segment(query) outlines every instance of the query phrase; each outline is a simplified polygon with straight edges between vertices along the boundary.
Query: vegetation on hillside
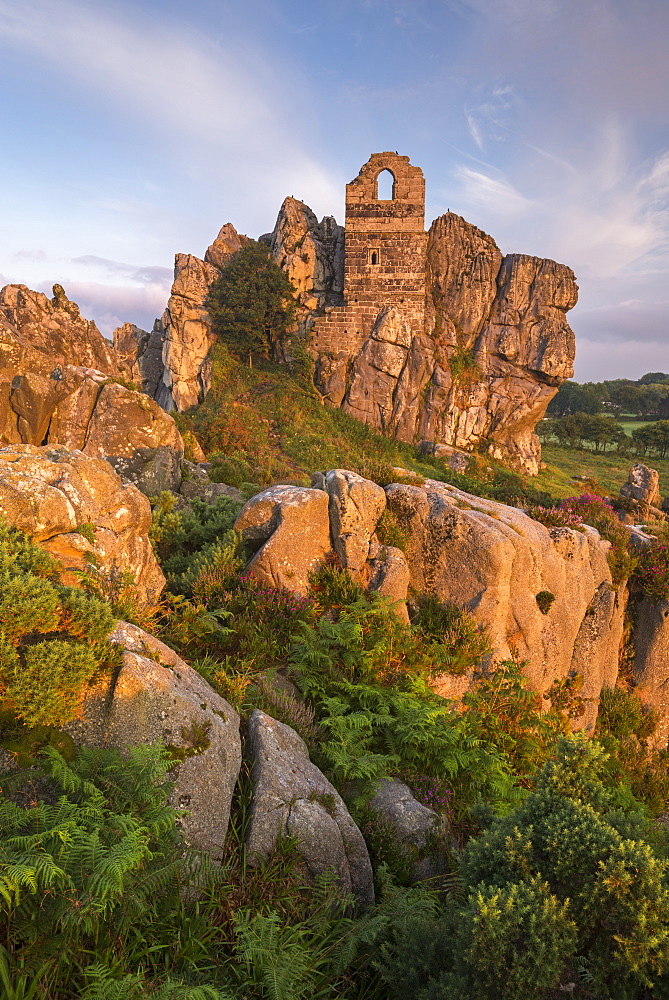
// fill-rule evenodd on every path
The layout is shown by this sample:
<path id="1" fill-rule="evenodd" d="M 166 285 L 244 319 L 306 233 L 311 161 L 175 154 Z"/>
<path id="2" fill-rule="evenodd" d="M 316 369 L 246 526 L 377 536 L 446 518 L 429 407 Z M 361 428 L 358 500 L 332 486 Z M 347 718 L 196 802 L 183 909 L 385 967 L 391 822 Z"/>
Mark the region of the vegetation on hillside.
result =
<path id="1" fill-rule="evenodd" d="M 489 667 L 490 637 L 467 610 L 411 596 L 409 624 L 399 619 L 389 601 L 360 588 L 333 558 L 312 575 L 306 597 L 263 585 L 244 571 L 250 554 L 233 527 L 242 502 L 225 497 L 178 511 L 171 493 L 155 498 L 151 539 L 168 581 L 167 597 L 154 610 L 140 607 L 124 574 L 107 576 L 92 562 L 79 590 L 58 584 L 56 563 L 18 531 L 0 525 L 0 744 L 20 767 L 0 777 L 0 990 L 7 1000 L 387 1000 L 552 1000 L 565 992 L 591 1000 L 641 1000 L 669 996 L 669 790 L 668 750 L 651 748 L 658 720 L 643 708 L 624 672 L 616 689 L 604 691 L 594 739 L 571 734 L 573 720 L 583 714 L 582 676 L 557 680 L 543 698 L 527 688 L 522 665 L 515 658 Z M 662 450 L 658 429 L 631 440 L 616 422 L 616 408 L 664 420 L 669 377 L 652 372 L 637 384 L 567 385 L 544 432 L 567 444 L 546 446 L 548 467 L 534 484 L 478 455 L 464 476 L 322 404 L 307 353 L 291 339 L 293 319 L 289 284 L 261 245 L 251 244 L 235 256 L 208 299 L 220 341 L 214 348 L 211 390 L 200 408 L 177 418 L 208 452 L 213 479 L 238 486 L 246 496 L 278 480 L 308 484 L 312 471 L 344 466 L 384 484 L 408 474 L 450 481 L 467 492 L 518 505 L 549 526 L 593 524 L 612 544 L 609 557 L 615 583 L 632 576 L 632 596 L 669 597 L 669 538 L 662 537 L 638 562 L 604 492 L 616 493 L 628 473 L 620 449 Z M 252 791 L 246 763 L 237 789 L 224 858 L 215 868 L 183 843 L 170 801 L 169 756 L 163 747 L 143 747 L 127 753 L 79 748 L 63 731 L 86 685 L 119 665 L 106 636 L 119 613 L 151 626 L 247 719 L 256 706 L 292 727 L 304 738 L 312 758 L 341 793 L 366 837 L 374 865 L 378 904 L 361 914 L 330 878 L 308 884 L 293 842 L 286 838 L 260 868 L 249 865 L 244 846 Z M 400 848 L 368 804 L 381 777 L 398 777 L 443 818 L 442 833 L 422 849 Z M 432 693 L 430 681 L 443 674 L 472 679 L 459 708 Z M 386 543 L 401 541 L 400 527 L 388 517 L 381 528 Z M 416 863 L 431 863 L 434 878 L 412 886 Z M 554 596 L 542 590 L 536 603 L 546 615 Z M 574 497 L 573 475 L 588 477 Z"/>
<path id="2" fill-rule="evenodd" d="M 521 665 L 511 661 L 479 675 L 459 714 L 428 688 L 432 673 L 474 669 L 488 646 L 485 634 L 465 613 L 430 602 L 415 603 L 411 626 L 399 621 L 386 601 L 363 592 L 333 563 L 314 575 L 307 599 L 261 586 L 240 571 L 245 559 L 230 528 L 235 508 L 175 513 L 165 501 L 157 507 L 155 543 L 165 566 L 174 559 L 172 607 L 162 633 L 246 716 L 257 705 L 297 729 L 308 743 L 312 757 L 343 793 L 373 848 L 379 904 L 357 916 L 332 884 L 306 885 L 290 841 L 259 870 L 246 867 L 243 844 L 250 789 L 247 778 L 240 782 L 224 864 L 214 871 L 183 848 L 168 801 L 167 761 L 161 749 L 143 748 L 123 760 L 112 751 L 79 749 L 23 724 L 23 769 L 3 778 L 0 808 L 0 898 L 2 910 L 0 973 L 8 997 L 99 1000 L 104 997 L 196 1000 L 333 998 L 370 1000 L 552 997 L 551 989 L 573 980 L 584 997 L 640 998 L 660 995 L 669 966 L 666 836 L 651 818 L 669 807 L 666 752 L 647 749 L 655 722 L 623 688 L 606 694 L 596 741 L 568 736 L 571 718 L 582 710 L 577 685 L 552 692 L 549 712 L 525 685 Z M 398 776 L 448 819 L 451 840 L 431 846 L 445 859 L 444 874 L 431 885 L 409 886 L 413 856 L 399 851 L 365 808 L 375 780 L 384 775 Z M 38 580 L 53 567 L 40 550 L 14 531 L 0 540 L 4 561 L 19 551 L 23 573 Z M 178 558 L 187 546 L 200 553 L 197 571 L 186 581 Z M 271 681 L 277 670 L 293 682 L 295 695 Z M 4 714 L 4 744 L 17 736 Z M 218 549 L 210 535 L 214 521 L 219 532 Z"/>

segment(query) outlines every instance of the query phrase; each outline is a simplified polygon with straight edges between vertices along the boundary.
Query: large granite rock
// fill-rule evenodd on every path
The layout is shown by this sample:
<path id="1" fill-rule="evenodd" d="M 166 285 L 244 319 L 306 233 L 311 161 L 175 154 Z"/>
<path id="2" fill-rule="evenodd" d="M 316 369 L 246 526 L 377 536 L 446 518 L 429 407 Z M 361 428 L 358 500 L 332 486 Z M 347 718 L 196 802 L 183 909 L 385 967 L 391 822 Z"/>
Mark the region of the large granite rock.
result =
<path id="1" fill-rule="evenodd" d="M 346 470 L 337 469 L 328 471 L 325 477 L 325 488 L 328 492 L 330 525 L 335 548 L 340 557 L 343 568 L 347 569 L 354 579 L 364 582 L 364 571 L 369 557 L 370 547 L 377 525 L 386 506 L 386 498 L 383 488 L 355 473 Z"/>
<path id="2" fill-rule="evenodd" d="M 581 531 L 562 527 L 549 529 L 516 508 L 467 494 L 449 485 L 428 480 L 421 486 L 391 484 L 386 489 L 388 505 L 410 536 L 405 552 L 413 590 L 467 609 L 489 629 L 495 661 L 519 656 L 532 688 L 544 693 L 555 679 L 563 679 L 573 671 L 585 673 L 589 695 L 597 699 L 602 686 L 613 686 L 617 673 L 617 653 L 623 628 L 624 590 L 615 591 L 606 557 L 609 546 L 592 527 Z M 596 701 L 588 703 L 579 724 L 590 729 L 596 716 Z M 547 611 L 537 596 L 546 591 L 554 597 Z M 443 690 L 437 677 L 434 688 L 440 693 L 452 694 L 448 676 Z"/>
<path id="3" fill-rule="evenodd" d="M 106 461 L 89 457 L 81 453 L 48 446 L 14 445 L 0 449 L 0 512 L 10 524 L 17 526 L 63 563 L 63 582 L 75 585 L 80 581 L 73 571 L 89 568 L 87 553 L 94 553 L 101 572 L 130 571 L 134 576 L 140 596 L 150 603 L 155 602 L 163 589 L 165 580 L 154 555 L 148 536 L 151 520 L 151 509 L 147 498 L 133 485 L 123 482 Z"/>
<path id="4" fill-rule="evenodd" d="M 162 359 L 163 371 L 155 397 L 162 407 L 168 410 L 176 409 L 182 411 L 201 402 L 209 387 L 211 370 L 207 358 L 215 340 L 205 302 L 211 285 L 220 274 L 220 269 L 231 259 L 232 255 L 249 242 L 248 238 L 237 233 L 229 222 L 221 229 L 217 238 L 207 250 L 204 261 L 191 254 L 176 254 L 174 280 L 169 301 L 161 322 L 163 347 Z"/>
<path id="5" fill-rule="evenodd" d="M 0 310 L 0 444 L 58 445 L 70 450 L 78 449 L 94 457 L 108 458 L 117 469 L 149 494 L 178 487 L 184 446 L 173 419 L 146 395 L 115 381 L 120 371 L 131 377 L 134 371 L 124 369 L 125 359 L 106 344 L 94 324 L 82 319 L 75 304 L 58 297 L 51 301 L 20 286 L 9 286 L 0 292 L 5 304 Z M 76 362 L 80 354 L 85 361 L 106 366 L 100 370 Z"/>
<path id="6" fill-rule="evenodd" d="M 252 761 L 253 797 L 247 839 L 247 852 L 252 864 L 254 858 L 268 858 L 274 850 L 280 837 L 294 837 L 309 874 L 314 877 L 329 871 L 333 873 L 341 890 L 354 896 L 360 906 L 370 906 L 374 901 L 372 870 L 365 842 L 336 789 L 310 760 L 306 744 L 293 729 L 256 709 L 250 719 L 248 732 L 249 748 Z"/>
<path id="7" fill-rule="evenodd" d="M 66 728 L 77 743 L 90 746 L 112 746 L 122 750 L 139 745 L 157 743 L 167 746 L 175 762 L 169 776 L 174 783 L 170 801 L 178 813 L 178 822 L 187 843 L 197 849 L 207 851 L 216 860 L 222 856 L 228 825 L 232 796 L 241 766 L 241 744 L 238 715 L 230 705 L 210 688 L 203 678 L 166 645 L 136 626 L 121 621 L 109 638 L 124 650 L 121 669 L 113 679 L 105 679 L 86 690 L 78 717 Z"/>
<path id="8" fill-rule="evenodd" d="M 261 546 L 246 568 L 246 572 L 270 586 L 290 590 L 303 596 L 307 592 L 309 575 L 320 566 L 331 549 L 330 529 L 328 514 L 328 496 L 321 490 L 282 485 L 278 485 L 264 491 L 249 500 L 242 509 L 233 527 L 241 533 L 244 540 L 254 545 Z"/>
<path id="9" fill-rule="evenodd" d="M 92 457 L 105 457 L 119 474 L 132 482 L 148 496 L 157 495 L 161 490 L 177 490 L 181 480 L 181 463 L 184 451 L 183 441 L 174 421 L 155 401 L 140 393 L 129 391 L 121 385 L 111 383 L 102 387 L 89 423 L 83 452 Z"/>
<path id="10" fill-rule="evenodd" d="M 344 253 L 344 229 L 331 217 L 326 217 L 319 223 L 316 216 L 306 204 L 289 196 L 283 202 L 273 232 L 266 238 L 276 262 L 286 273 L 295 288 L 299 317 L 304 324 L 311 312 L 323 309 L 327 305 L 340 302 L 343 288 Z"/>
<path id="11" fill-rule="evenodd" d="M 634 463 L 630 469 L 627 482 L 620 488 L 620 497 L 631 505 L 640 518 L 646 518 L 653 508 L 659 508 L 661 502 L 659 478 L 659 473 L 655 470 L 642 463 Z"/>
<path id="12" fill-rule="evenodd" d="M 444 872 L 445 852 L 449 845 L 450 829 L 446 817 L 427 807 L 417 800 L 407 785 L 396 779 L 382 779 L 378 783 L 374 794 L 367 804 L 369 809 L 380 818 L 388 831 L 404 852 L 412 871 L 412 883 L 436 877 Z"/>
<path id="13" fill-rule="evenodd" d="M 574 336 L 564 317 L 577 301 L 577 289 L 572 269 L 552 261 L 518 254 L 503 257 L 492 238 L 451 212 L 433 222 L 427 244 L 425 328 L 418 330 L 398 304 L 382 306 L 370 335 L 353 355 L 346 350 L 317 359 L 317 383 L 328 401 L 387 434 L 409 442 L 419 440 L 471 450 L 483 444 L 491 457 L 506 461 L 531 474 L 538 473 L 541 445 L 533 430 L 560 384 L 573 374 Z"/>
<path id="14" fill-rule="evenodd" d="M 123 375 L 125 368 L 123 362 L 101 335 L 94 322 L 83 318 L 76 303 L 69 301 L 61 285 L 54 285 L 52 300 L 42 293 L 33 291 L 22 285 L 8 285 L 0 290 L 0 327 L 3 323 L 20 332 L 22 338 L 49 358 L 52 369 L 59 363 L 94 369 L 110 375 Z"/>
<path id="15" fill-rule="evenodd" d="M 654 602 L 644 598 L 635 609 L 635 625 L 632 638 L 635 655 L 634 667 L 635 691 L 645 706 L 657 712 L 659 717 L 659 725 L 651 741 L 658 747 L 666 747 L 669 739 L 669 600 Z"/>
<path id="16" fill-rule="evenodd" d="M 156 319 L 152 331 L 144 331 L 134 324 L 127 322 L 113 332 L 114 349 L 128 370 L 133 381 L 151 398 L 155 397 L 163 372 L 162 356 L 164 332 L 161 319 Z"/>

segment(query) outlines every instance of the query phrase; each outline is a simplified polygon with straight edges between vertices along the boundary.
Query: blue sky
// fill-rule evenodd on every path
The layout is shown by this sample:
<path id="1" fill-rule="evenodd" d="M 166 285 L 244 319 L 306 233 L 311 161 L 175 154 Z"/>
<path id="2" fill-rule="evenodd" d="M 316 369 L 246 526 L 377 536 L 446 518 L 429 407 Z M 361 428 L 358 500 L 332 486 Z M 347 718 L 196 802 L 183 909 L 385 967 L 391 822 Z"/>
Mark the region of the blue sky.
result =
<path id="1" fill-rule="evenodd" d="M 203 0 L 118 3 L 105 0 L 0 0 L 0 92 L 2 96 L 2 151 L 0 155 L 0 283 L 21 282 L 46 291 L 57 280 L 106 334 L 126 319 L 147 328 L 167 303 L 174 252 L 202 253 L 227 221 L 252 237 L 270 230 L 285 194 L 301 198 L 320 216 L 333 213 L 342 223 L 344 186 L 374 151 L 397 150 L 423 169 L 427 182 L 427 222 L 450 208 L 493 236 L 502 250 L 550 257 L 573 266 L 582 293 L 570 319 L 577 336 L 577 379 L 637 377 L 649 370 L 669 370 L 669 2 L 663 0 Z"/>

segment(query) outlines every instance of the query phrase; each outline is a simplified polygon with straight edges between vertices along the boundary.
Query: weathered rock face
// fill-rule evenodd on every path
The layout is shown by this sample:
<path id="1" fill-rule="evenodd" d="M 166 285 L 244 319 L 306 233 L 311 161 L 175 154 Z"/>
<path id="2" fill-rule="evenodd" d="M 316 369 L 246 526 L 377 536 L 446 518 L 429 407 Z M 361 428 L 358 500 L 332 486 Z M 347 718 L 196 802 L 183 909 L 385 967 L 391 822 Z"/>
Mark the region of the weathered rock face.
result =
<path id="1" fill-rule="evenodd" d="M 660 720 L 658 728 L 651 741 L 660 747 L 666 746 L 669 735 L 669 600 L 653 602 L 645 598 L 636 609 L 636 620 L 633 638 L 635 653 L 635 692 L 646 706 L 658 712 Z"/>
<path id="2" fill-rule="evenodd" d="M 325 487 L 329 496 L 329 516 L 335 548 L 340 557 L 343 566 L 353 578 L 364 582 L 364 572 L 369 556 L 370 545 L 380 518 L 386 506 L 385 492 L 382 487 L 354 473 L 344 470 L 330 470 L 325 477 Z"/>
<path id="3" fill-rule="evenodd" d="M 266 490 L 249 500 L 240 513 L 234 526 L 247 542 L 261 546 L 245 570 L 270 586 L 282 588 L 304 595 L 309 588 L 309 575 L 336 551 L 344 568 L 362 585 L 392 599 L 397 614 L 406 621 L 408 617 L 406 602 L 410 574 L 403 553 L 395 547 L 380 544 L 375 530 L 387 503 L 382 487 L 347 470 L 330 470 L 327 474 L 317 473 L 312 477 L 312 489 L 281 485 Z"/>
<path id="4" fill-rule="evenodd" d="M 373 155 L 346 189 L 346 228 L 340 227 L 331 216 L 319 221 L 306 204 L 291 197 L 284 200 L 273 231 L 261 237 L 294 285 L 299 325 L 316 360 L 316 385 L 326 401 L 398 440 L 469 450 L 480 449 L 533 475 L 539 471 L 540 443 L 533 430 L 560 384 L 573 375 L 574 337 L 564 317 L 578 300 L 574 273 L 565 265 L 520 254 L 503 255 L 492 238 L 450 211 L 436 220 L 426 234 L 424 226 L 425 185 L 422 172 L 404 156 L 388 152 Z M 228 223 L 203 259 L 177 254 L 172 294 L 161 324 L 163 375 L 154 396 L 164 408 L 182 410 L 199 403 L 209 388 L 210 368 L 207 358 L 214 340 L 204 303 L 211 283 L 245 239 Z M 395 176 L 392 198 L 378 200 L 378 174 L 386 168 Z M 145 337 L 137 337 L 137 356 L 146 354 Z"/>
<path id="5" fill-rule="evenodd" d="M 154 397 L 165 410 L 185 410 L 201 401 L 208 390 L 211 371 L 207 358 L 215 340 L 205 304 L 209 288 L 234 253 L 249 242 L 248 238 L 237 233 L 229 222 L 221 230 L 217 238 L 207 250 L 204 261 L 190 254 L 177 254 L 175 258 L 175 274 L 169 301 L 161 322 L 163 348 L 162 357 L 163 373 Z"/>
<path id="6" fill-rule="evenodd" d="M 642 463 L 635 463 L 630 470 L 627 482 L 620 488 L 620 496 L 625 500 L 633 502 L 635 512 L 641 517 L 645 517 L 651 512 L 651 508 L 658 508 L 661 502 L 658 472 Z"/>
<path id="7" fill-rule="evenodd" d="M 140 393 L 130 392 L 122 386 L 112 383 L 102 387 L 89 423 L 83 451 L 92 457 L 104 457 L 122 477 L 130 480 L 149 496 L 157 494 L 162 490 L 177 490 L 181 479 L 181 461 L 183 457 L 183 442 L 173 420 L 155 401 Z"/>
<path id="8" fill-rule="evenodd" d="M 178 822 L 187 843 L 218 858 L 222 855 L 229 819 L 232 796 L 241 765 L 241 744 L 238 715 L 227 702 L 215 693 L 197 672 L 168 647 L 136 626 L 121 621 L 109 638 L 124 649 L 122 666 L 112 686 L 107 679 L 86 690 L 79 717 L 66 727 L 77 743 L 90 746 L 111 746 L 122 750 L 143 744 L 158 743 L 168 746 L 176 762 L 170 776 L 174 783 L 170 803 L 178 812 Z"/>
<path id="9" fill-rule="evenodd" d="M 130 323 L 126 323 L 113 332 L 114 349 L 130 373 L 132 380 L 141 387 L 142 391 L 154 399 L 163 373 L 162 353 L 163 347 L 163 328 L 161 319 L 156 319 L 152 331 L 145 331 Z"/>
<path id="10" fill-rule="evenodd" d="M 247 502 L 235 523 L 235 530 L 240 531 L 245 541 L 262 545 L 247 567 L 247 572 L 271 587 L 284 588 L 303 595 L 307 592 L 309 574 L 320 565 L 331 550 L 327 495 L 323 491 L 283 485 L 278 485 L 262 492 Z"/>
<path id="11" fill-rule="evenodd" d="M 295 837 L 309 874 L 313 877 L 332 870 L 340 888 L 347 893 L 352 893 L 361 906 L 369 906 L 375 901 L 371 865 L 364 840 L 335 788 L 309 759 L 307 746 L 294 730 L 255 709 L 250 719 L 248 737 L 253 764 L 252 777 L 254 788 L 246 849 L 250 860 L 269 857 L 281 836 Z"/>
<path id="12" fill-rule="evenodd" d="M 360 348 L 342 338 L 342 351 L 333 340 L 317 364 L 317 384 L 331 405 L 342 406 L 351 415 L 398 439 L 471 449 L 484 442 L 491 457 L 509 461 L 530 474 L 537 474 L 541 446 L 533 430 L 560 384 L 573 374 L 574 336 L 564 316 L 576 303 L 577 289 L 572 270 L 555 262 L 516 254 L 504 258 L 492 239 L 451 212 L 433 223 L 428 236 L 426 263 L 426 302 L 424 327 L 417 327 L 399 300 L 383 305 Z"/>
<path id="13" fill-rule="evenodd" d="M 150 493 L 178 487 L 183 443 L 172 418 L 148 397 L 113 381 L 114 375 L 123 369 L 123 358 L 107 345 L 93 324 L 83 319 L 74 304 L 57 297 L 57 307 L 40 293 L 29 292 L 21 286 L 8 286 L 0 294 L 18 305 L 0 312 L 0 444 L 51 445 L 80 450 L 94 457 L 108 458 L 122 474 Z M 85 359 L 106 365 L 102 371 L 71 363 L 63 359 L 76 358 L 80 350 Z M 55 348 L 52 352 L 50 336 L 53 331 Z M 92 343 L 87 346 L 85 338 L 90 335 Z M 72 319 L 68 328 L 64 317 Z"/>
<path id="14" fill-rule="evenodd" d="M 386 489 L 388 504 L 411 536 L 405 552 L 413 590 L 468 609 L 489 629 L 495 660 L 507 659 L 515 652 L 526 663 L 525 672 L 533 689 L 544 693 L 555 679 L 564 679 L 571 671 L 584 672 L 589 693 L 597 699 L 602 686 L 613 686 L 617 672 L 617 654 L 622 632 L 625 595 L 614 591 L 606 556 L 609 546 L 594 529 L 546 528 L 516 508 L 467 494 L 447 484 L 427 480 L 423 486 L 390 485 Z M 589 704 L 579 724 L 590 727 L 596 716 L 596 703 Z M 543 613 L 536 597 L 544 591 L 554 596 L 547 613 Z M 445 677 L 444 695 L 452 693 Z"/>
<path id="15" fill-rule="evenodd" d="M 314 213 L 302 201 L 289 197 L 284 200 L 273 231 L 267 238 L 275 261 L 286 273 L 295 288 L 299 315 L 304 323 L 311 312 L 324 309 L 327 305 L 340 304 L 343 287 L 344 247 L 344 229 L 331 217 L 326 217 L 319 223 Z"/>
<path id="16" fill-rule="evenodd" d="M 101 571 L 128 570 L 133 574 L 141 596 L 150 602 L 156 601 L 166 582 L 156 560 L 148 536 L 151 520 L 151 510 L 147 498 L 132 485 L 123 482 L 106 461 L 88 457 L 78 451 L 69 452 L 59 448 L 16 445 L 0 449 L 0 513 L 63 563 L 63 582 L 76 585 L 79 579 L 71 571 L 87 569 L 86 553 L 94 552 Z M 94 537 L 93 543 L 81 532 Z"/>
<path id="17" fill-rule="evenodd" d="M 374 796 L 368 801 L 368 808 L 379 816 L 406 853 L 407 860 L 411 863 L 413 882 L 431 878 L 444 873 L 444 853 L 450 831 L 445 817 L 420 803 L 405 784 L 395 779 L 382 779 L 378 783 Z"/>
<path id="18" fill-rule="evenodd" d="M 106 342 L 94 323 L 83 318 L 76 303 L 70 301 L 60 285 L 53 285 L 54 296 L 50 300 L 42 293 L 32 291 L 23 285 L 9 285 L 0 290 L 0 325 L 4 322 L 21 334 L 22 338 L 49 358 L 53 367 L 60 363 L 95 369 L 110 375 L 122 375 L 124 367 L 122 360 Z"/>

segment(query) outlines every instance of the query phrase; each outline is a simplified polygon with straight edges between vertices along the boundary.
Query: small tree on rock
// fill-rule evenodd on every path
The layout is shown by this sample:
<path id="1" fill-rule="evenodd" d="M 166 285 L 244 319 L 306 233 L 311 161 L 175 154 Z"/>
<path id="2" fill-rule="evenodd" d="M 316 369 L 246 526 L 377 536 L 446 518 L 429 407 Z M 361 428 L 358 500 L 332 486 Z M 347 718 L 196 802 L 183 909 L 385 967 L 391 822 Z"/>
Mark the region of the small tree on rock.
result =
<path id="1" fill-rule="evenodd" d="M 253 355 L 284 360 L 287 343 L 295 323 L 294 288 L 289 279 L 273 260 L 269 249 L 261 243 L 251 242 L 236 253 L 210 288 L 206 304 L 212 321 L 213 330 L 235 356 L 242 358 L 248 357 L 251 365 Z"/>

